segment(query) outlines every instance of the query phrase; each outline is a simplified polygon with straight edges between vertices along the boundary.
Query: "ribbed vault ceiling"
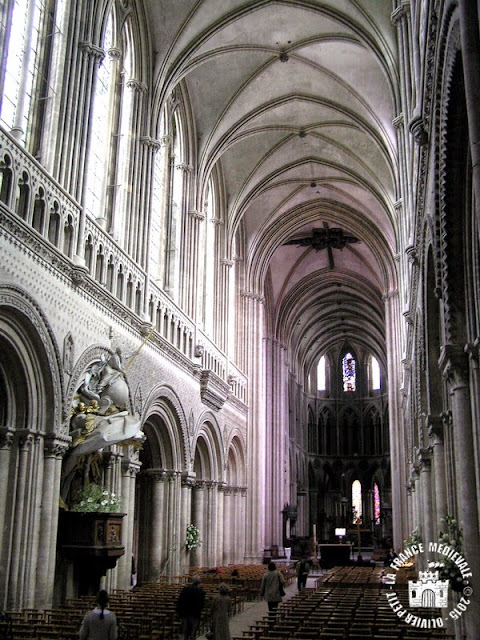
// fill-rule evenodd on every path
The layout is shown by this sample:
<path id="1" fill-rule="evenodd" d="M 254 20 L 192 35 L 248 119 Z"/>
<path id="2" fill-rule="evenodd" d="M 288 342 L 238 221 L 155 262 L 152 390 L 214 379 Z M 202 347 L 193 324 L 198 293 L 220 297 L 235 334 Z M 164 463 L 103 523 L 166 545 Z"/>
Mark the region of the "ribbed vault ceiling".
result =
<path id="1" fill-rule="evenodd" d="M 396 287 L 393 262 L 396 249 L 396 134 L 392 123 L 398 111 L 395 29 L 391 22 L 392 0 L 257 1 L 227 0 L 149 0 L 149 19 L 158 62 L 157 92 L 166 95 L 181 81 L 186 85 L 195 120 L 201 177 L 205 178 L 214 167 L 221 169 L 228 198 L 228 230 L 230 239 L 241 229 L 250 289 L 266 296 L 269 327 L 301 361 L 339 339 L 358 338 L 382 354 L 384 349 L 383 295 Z M 323 247 L 291 244 L 291 240 L 310 238 L 315 230 L 328 228 L 356 238 L 357 242 Z"/>

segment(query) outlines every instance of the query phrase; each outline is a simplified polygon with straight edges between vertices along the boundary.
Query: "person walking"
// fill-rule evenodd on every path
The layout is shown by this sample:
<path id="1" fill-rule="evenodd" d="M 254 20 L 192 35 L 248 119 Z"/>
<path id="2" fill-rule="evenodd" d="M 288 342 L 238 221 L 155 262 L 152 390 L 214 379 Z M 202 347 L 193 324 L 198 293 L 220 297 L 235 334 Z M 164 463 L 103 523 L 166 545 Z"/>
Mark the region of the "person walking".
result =
<path id="1" fill-rule="evenodd" d="M 193 576 L 191 584 L 184 587 L 180 593 L 177 602 L 177 612 L 183 623 L 184 640 L 195 640 L 200 621 L 202 611 L 205 604 L 205 592 L 199 586 L 201 581 L 199 576 Z"/>
<path id="2" fill-rule="evenodd" d="M 116 640 L 118 635 L 116 616 L 113 612 L 107 609 L 109 598 L 107 591 L 101 589 L 96 598 L 97 605 L 93 610 L 87 613 L 84 617 L 80 628 L 79 635 L 79 640 Z"/>
<path id="3" fill-rule="evenodd" d="M 231 640 L 229 624 L 229 620 L 232 609 L 232 603 L 229 594 L 229 587 L 223 583 L 219 587 L 219 594 L 214 597 L 211 606 L 212 619 L 211 628 L 211 637 L 215 640 Z"/>
<path id="4" fill-rule="evenodd" d="M 282 601 L 282 598 L 285 594 L 284 588 L 285 580 L 281 572 L 276 569 L 276 564 L 272 561 L 269 562 L 267 572 L 263 575 L 261 583 L 260 594 L 267 602 L 269 611 L 274 611 L 278 608 L 278 604 Z"/>
<path id="5" fill-rule="evenodd" d="M 308 576 L 310 568 L 309 564 L 306 558 L 302 558 L 297 564 L 296 567 L 297 583 L 298 591 L 301 592 L 305 589 Z"/>

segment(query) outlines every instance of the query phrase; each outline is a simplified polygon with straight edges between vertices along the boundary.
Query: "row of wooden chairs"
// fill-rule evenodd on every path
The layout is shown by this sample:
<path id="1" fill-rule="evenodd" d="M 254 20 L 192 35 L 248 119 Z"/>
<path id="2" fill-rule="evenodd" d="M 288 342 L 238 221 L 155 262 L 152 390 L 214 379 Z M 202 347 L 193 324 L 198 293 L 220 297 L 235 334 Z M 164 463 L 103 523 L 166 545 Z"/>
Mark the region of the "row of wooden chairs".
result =
<path id="1" fill-rule="evenodd" d="M 169 578 L 156 583 L 148 583 L 131 590 L 111 590 L 109 606 L 117 616 L 120 640 L 177 640 L 180 632 L 180 621 L 176 612 L 176 604 L 180 591 L 191 578 L 188 575 L 173 583 Z M 85 613 L 95 606 L 94 598 L 90 595 L 70 599 L 58 609 L 23 609 L 19 611 L 5 611 L 0 622 L 0 640 L 78 640 L 78 632 Z M 201 630 L 206 630 L 210 624 L 210 606 L 213 596 L 218 593 L 219 581 L 211 582 L 205 581 L 202 586 L 206 593 L 206 603 L 201 622 Z M 232 615 L 240 613 L 244 606 L 245 598 L 241 586 L 232 584 L 230 591 L 232 602 Z"/>
<path id="2" fill-rule="evenodd" d="M 336 567 L 324 575 L 325 581 L 313 589 L 307 589 L 280 604 L 276 613 L 267 615 L 244 631 L 242 636 L 234 636 L 231 640 L 325 640 L 330 639 L 367 640 L 446 640 L 452 637 L 447 635 L 444 630 L 419 630 L 411 627 L 399 619 L 388 603 L 385 595 L 387 587 L 384 583 L 382 570 L 378 571 L 374 568 L 360 567 Z M 396 590 L 407 603 L 408 599 L 405 581 L 399 581 Z M 429 612 L 422 608 L 421 614 L 428 617 L 429 613 L 435 618 L 434 611 Z"/>

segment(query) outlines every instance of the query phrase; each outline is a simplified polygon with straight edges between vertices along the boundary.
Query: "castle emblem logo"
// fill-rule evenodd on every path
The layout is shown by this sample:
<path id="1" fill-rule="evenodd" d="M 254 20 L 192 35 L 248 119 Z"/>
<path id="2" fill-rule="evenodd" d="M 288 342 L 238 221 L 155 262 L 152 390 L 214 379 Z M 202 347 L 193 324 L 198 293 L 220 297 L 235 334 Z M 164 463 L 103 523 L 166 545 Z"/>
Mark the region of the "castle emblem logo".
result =
<path id="1" fill-rule="evenodd" d="M 468 579 L 472 577 L 471 571 L 464 557 L 447 545 L 438 543 L 430 543 L 425 545 L 421 541 L 405 548 L 390 564 L 390 572 L 385 574 L 384 583 L 388 588 L 385 594 L 389 605 L 400 620 L 405 623 L 418 629 L 443 629 L 446 623 L 460 618 L 467 610 L 471 602 L 470 598 L 473 592 Z M 425 553 L 429 555 L 422 564 L 427 565 L 430 570 L 419 571 L 417 580 L 408 580 L 408 607 L 403 600 L 406 596 L 401 589 L 395 589 L 398 571 L 405 566 L 410 566 Z M 458 599 L 454 601 L 453 607 L 449 609 L 449 590 L 451 584 L 449 579 L 443 579 L 445 573 L 446 559 L 450 560 L 456 568 L 458 573 L 461 577 L 463 589 Z M 418 609 L 430 609 L 430 615 L 424 616 Z M 440 561 L 433 561 L 429 559 L 434 554 L 440 555 Z M 442 567 L 442 579 L 440 572 L 434 569 Z M 432 616 L 431 609 L 439 609 Z"/>
<path id="2" fill-rule="evenodd" d="M 448 580 L 439 580 L 439 571 L 419 571 L 419 581 L 408 580 L 409 590 L 409 607 L 435 608 L 443 608 L 448 606 Z"/>

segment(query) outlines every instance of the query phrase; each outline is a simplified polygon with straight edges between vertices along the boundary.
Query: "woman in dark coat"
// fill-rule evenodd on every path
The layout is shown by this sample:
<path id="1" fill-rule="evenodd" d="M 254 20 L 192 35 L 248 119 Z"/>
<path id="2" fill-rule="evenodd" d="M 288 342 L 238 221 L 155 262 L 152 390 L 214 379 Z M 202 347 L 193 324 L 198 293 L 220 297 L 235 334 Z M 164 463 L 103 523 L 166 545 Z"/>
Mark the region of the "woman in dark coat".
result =
<path id="1" fill-rule="evenodd" d="M 284 589 L 285 581 L 281 572 L 277 571 L 275 563 L 271 561 L 268 566 L 268 571 L 263 575 L 261 585 L 260 594 L 267 602 L 269 611 L 273 611 L 277 609 L 278 605 L 282 600 L 282 595 L 284 595 Z"/>
<path id="2" fill-rule="evenodd" d="M 231 613 L 232 606 L 230 596 L 228 595 L 229 589 L 226 584 L 221 584 L 219 588 L 219 594 L 215 596 L 212 602 L 212 623 L 211 632 L 212 630 L 214 640 L 231 640 L 229 625 L 229 620 Z"/>

